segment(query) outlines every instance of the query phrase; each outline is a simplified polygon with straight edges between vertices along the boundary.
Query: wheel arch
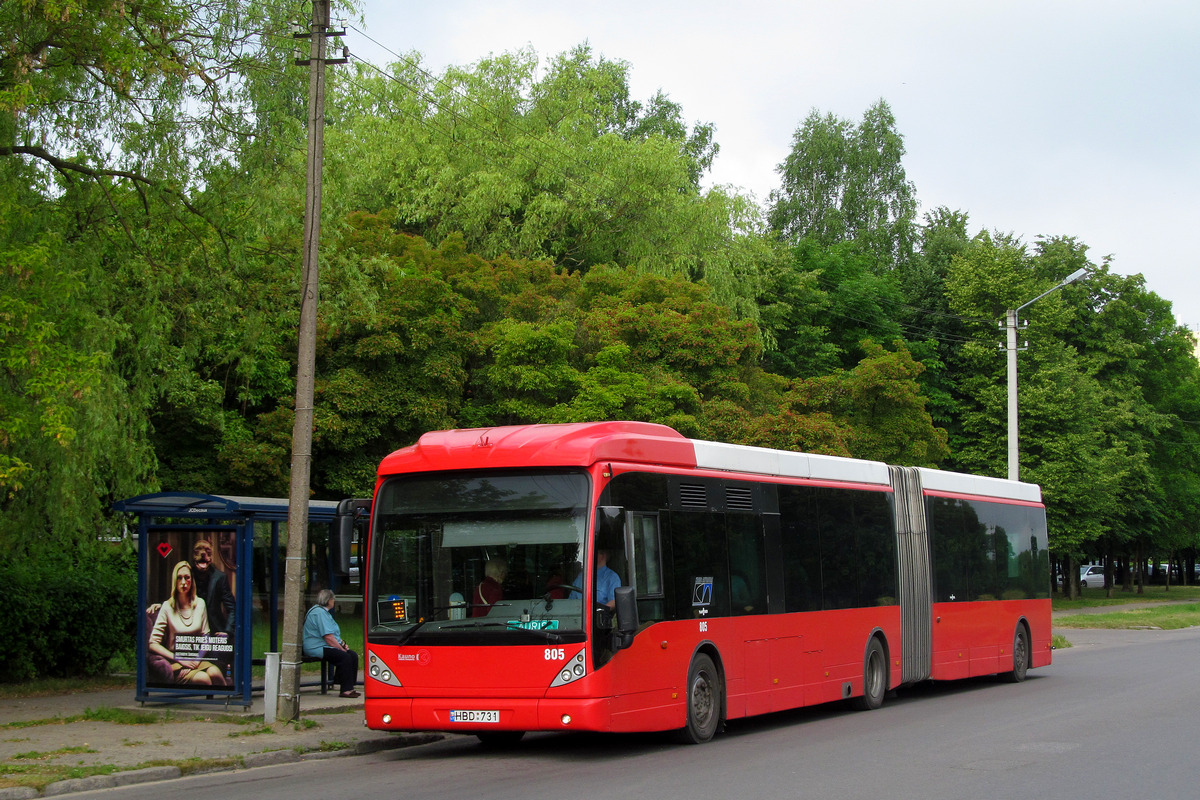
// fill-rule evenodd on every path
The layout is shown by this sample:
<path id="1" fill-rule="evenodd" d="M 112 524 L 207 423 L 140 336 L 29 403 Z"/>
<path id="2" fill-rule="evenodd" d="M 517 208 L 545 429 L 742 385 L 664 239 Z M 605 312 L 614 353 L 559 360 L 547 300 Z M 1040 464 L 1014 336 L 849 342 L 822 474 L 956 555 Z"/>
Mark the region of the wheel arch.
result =
<path id="1" fill-rule="evenodd" d="M 864 662 L 870 649 L 872 641 L 877 640 L 882 648 L 883 652 L 887 678 L 886 684 L 890 690 L 892 687 L 892 674 L 893 676 L 891 647 L 886 632 L 880 627 L 876 626 L 870 633 L 864 643 L 863 658 Z"/>
<path id="2" fill-rule="evenodd" d="M 721 695 L 721 704 L 719 712 L 720 720 L 722 724 L 727 720 L 728 696 L 728 684 L 726 668 L 718 646 L 711 640 L 703 640 L 694 648 L 686 669 L 689 673 L 697 655 L 706 655 L 712 660 L 721 681 L 722 690 Z M 685 671 L 685 683 L 687 673 Z"/>
<path id="3" fill-rule="evenodd" d="M 1025 657 L 1027 669 L 1032 668 L 1033 644 L 1031 625 L 1025 615 L 1020 615 L 1017 620 L 1013 635 L 1014 640 L 1018 630 L 1024 629 L 1027 644 L 1026 659 Z"/>

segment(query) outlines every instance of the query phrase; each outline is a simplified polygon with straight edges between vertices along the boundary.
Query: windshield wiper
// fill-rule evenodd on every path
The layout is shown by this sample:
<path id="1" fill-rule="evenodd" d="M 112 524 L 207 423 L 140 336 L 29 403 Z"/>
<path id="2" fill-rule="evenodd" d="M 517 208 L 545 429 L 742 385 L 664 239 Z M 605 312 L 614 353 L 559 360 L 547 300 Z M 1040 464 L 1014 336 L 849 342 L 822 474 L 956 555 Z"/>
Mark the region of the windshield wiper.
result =
<path id="1" fill-rule="evenodd" d="M 422 627 L 428 622 L 434 621 L 438 613 L 455 608 L 459 608 L 462 606 L 456 605 L 451 606 L 434 607 L 428 617 L 422 617 L 409 629 L 403 633 L 400 639 L 397 643 L 398 646 L 403 646 Z"/>
<path id="2" fill-rule="evenodd" d="M 538 635 L 546 641 L 554 643 L 561 643 L 563 640 L 560 634 L 549 629 L 535 628 L 525 628 L 508 626 L 510 630 L 517 630 Z"/>
<path id="3" fill-rule="evenodd" d="M 456 629 L 467 628 L 477 629 L 484 628 L 503 628 L 509 631 L 520 631 L 534 634 L 546 641 L 557 643 L 563 641 L 559 633 L 551 629 L 523 627 L 518 623 L 510 621 L 501 622 L 497 621 L 481 621 L 468 624 L 456 626 Z"/>

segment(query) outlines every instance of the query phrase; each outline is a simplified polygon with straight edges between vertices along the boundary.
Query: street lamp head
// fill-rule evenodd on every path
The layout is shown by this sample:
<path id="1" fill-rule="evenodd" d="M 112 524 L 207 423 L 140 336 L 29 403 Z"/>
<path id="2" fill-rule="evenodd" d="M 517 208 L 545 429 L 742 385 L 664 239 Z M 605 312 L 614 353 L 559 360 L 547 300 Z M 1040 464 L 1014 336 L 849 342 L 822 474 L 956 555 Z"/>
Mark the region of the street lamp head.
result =
<path id="1" fill-rule="evenodd" d="M 1085 266 L 1072 273 L 1062 280 L 1059 286 L 1064 286 L 1073 282 L 1087 275 L 1089 271 Z"/>
<path id="2" fill-rule="evenodd" d="M 1058 284 L 1029 301 L 1019 306 L 1015 310 L 1018 312 L 1069 284 L 1088 274 L 1088 269 L 1085 267 L 1077 270 L 1066 277 Z"/>

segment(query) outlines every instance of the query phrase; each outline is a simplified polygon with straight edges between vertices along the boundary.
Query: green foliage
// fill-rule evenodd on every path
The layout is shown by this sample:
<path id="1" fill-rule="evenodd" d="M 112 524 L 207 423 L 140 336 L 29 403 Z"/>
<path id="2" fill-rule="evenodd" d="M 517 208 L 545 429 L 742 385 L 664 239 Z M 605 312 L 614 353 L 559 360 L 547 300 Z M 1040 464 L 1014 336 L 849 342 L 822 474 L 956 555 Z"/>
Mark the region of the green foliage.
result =
<path id="1" fill-rule="evenodd" d="M 479 345 L 468 325 L 475 308 L 446 281 L 446 272 L 474 262 L 452 246 L 439 254 L 414 237 L 385 233 L 378 220 L 363 217 L 361 232 L 348 240 L 365 259 L 360 264 L 363 276 L 378 288 L 377 296 L 344 306 L 328 316 L 319 334 L 314 445 L 318 457 L 316 486 L 336 497 L 359 496 L 370 490 L 377 461 L 400 443 L 408 443 L 427 430 L 454 426 L 468 376 L 467 362 Z M 331 275 L 331 286 L 338 287 L 339 276 Z"/>
<path id="2" fill-rule="evenodd" d="M 876 270 L 887 270 L 904 263 L 912 254 L 916 209 L 915 190 L 906 176 L 901 162 L 905 149 L 889 105 L 881 100 L 868 108 L 859 124 L 813 110 L 794 134 L 792 151 L 777 169 L 781 176 L 781 189 L 771 194 L 770 228 L 789 244 L 811 239 L 825 246 L 857 240 L 871 256 Z"/>
<path id="3" fill-rule="evenodd" d="M 0 561 L 0 585 L 4 585 L 6 601 L 20 613 L 7 614 L 0 624 L 0 633 L 7 645 L 0 654 L 0 682 L 13 682 L 48 677 L 94 676 L 103 672 L 111 657 L 127 648 L 135 633 L 137 578 L 134 564 L 102 553 L 82 562 L 60 557 Z"/>
<path id="4" fill-rule="evenodd" d="M 245 82 L 229 79 L 252 71 L 263 50 L 271 48 L 262 30 L 286 31 L 287 12 L 276 6 L 230 0 L 205 0 L 183 4 L 174 0 L 145 0 L 134 4 L 105 0 L 13 0 L 0 7 L 0 155 L 32 157 L 44 168 L 89 179 L 114 178 L 175 193 L 192 184 L 190 172 L 224 161 L 253 129 L 254 116 L 246 114 Z"/>
<path id="5" fill-rule="evenodd" d="M 504 254 L 523 259 L 549 258 L 565 268 L 584 271 L 600 264 L 627 265 L 651 273 L 706 279 L 740 315 L 754 315 L 760 261 L 770 250 L 756 234 L 758 211 L 748 200 L 715 188 L 701 193 L 697 183 L 717 152 L 710 125 L 694 125 L 689 133 L 679 106 L 660 93 L 644 104 L 630 99 L 627 64 L 595 56 L 586 44 L 552 59 L 539 78 L 537 56 L 529 51 L 485 58 L 469 69 L 451 69 L 437 78 L 421 68 L 418 56 L 394 65 L 388 78 L 363 68 L 339 81 L 337 106 L 345 109 L 327 135 L 331 190 L 346 210 L 395 211 L 400 226 L 438 245 L 449 237 L 461 236 L 468 250 L 492 259 Z"/>
<path id="6" fill-rule="evenodd" d="M 154 459 L 147 442 L 144 418 L 137 415 L 137 395 L 115 370 L 112 353 L 116 342 L 126 335 L 118 321 L 105 314 L 102 286 L 97 274 L 104 270 L 103 252 L 81 253 L 72 241 L 77 232 L 55 220 L 40 199 L 15 187 L 12 194 L 0 195 L 0 443 L 0 553 L 8 556 L 88 546 L 105 527 L 104 501 L 134 490 L 153 472 Z M 0 173 L 12 187 L 28 172 L 0 163 Z"/>
<path id="7" fill-rule="evenodd" d="M 106 529 L 111 501 L 156 487 L 156 450 L 169 459 L 164 474 L 188 479 L 212 474 L 200 461 L 174 464 L 177 428 L 218 438 L 225 381 L 238 386 L 238 344 L 204 330 L 238 315 L 228 299 L 240 276 L 229 265 L 233 246 L 214 222 L 220 175 L 247 140 L 254 122 L 246 89 L 254 83 L 254 68 L 274 40 L 259 34 L 274 25 L 287 29 L 279 10 L 226 0 L 187 4 L 161 0 L 130 5 L 99 0 L 15 0 L 0 7 L 0 299 L 0 407 L 0 552 L 11 555 L 41 552 L 86 552 Z M 233 367 L 218 378 L 204 372 L 212 364 Z M 212 192 L 207 203 L 195 197 L 203 184 Z"/>
<path id="8" fill-rule="evenodd" d="M 868 355 L 850 371 L 808 381 L 805 390 L 822 399 L 821 406 L 848 422 L 853 432 L 848 444 L 855 457 L 914 466 L 938 466 L 948 457 L 945 431 L 935 428 L 916 378 L 925 370 L 898 340 L 893 351 L 885 351 L 882 346 L 869 342 L 863 343 Z"/>
<path id="9" fill-rule="evenodd" d="M 868 356 L 850 370 L 838 370 L 825 376 L 795 381 L 773 408 L 752 418 L 739 419 L 736 407 L 728 406 L 713 408 L 709 423 L 722 440 L 786 449 L 878 460 L 914 466 L 937 466 L 947 457 L 945 432 L 934 427 L 916 380 L 923 369 L 899 341 L 891 353 L 871 342 L 862 343 Z"/>
<path id="10" fill-rule="evenodd" d="M 895 311 L 903 305 L 894 274 L 876 274 L 872 259 L 859 242 L 824 245 L 812 237 L 801 241 L 792 251 L 792 259 L 775 267 L 769 295 L 774 305 L 763 314 L 764 325 L 770 325 L 770 339 L 774 343 L 765 361 L 784 376 L 805 378 L 823 375 L 839 368 L 849 369 L 864 356 L 863 342 L 867 340 L 893 341 L 902 335 Z"/>

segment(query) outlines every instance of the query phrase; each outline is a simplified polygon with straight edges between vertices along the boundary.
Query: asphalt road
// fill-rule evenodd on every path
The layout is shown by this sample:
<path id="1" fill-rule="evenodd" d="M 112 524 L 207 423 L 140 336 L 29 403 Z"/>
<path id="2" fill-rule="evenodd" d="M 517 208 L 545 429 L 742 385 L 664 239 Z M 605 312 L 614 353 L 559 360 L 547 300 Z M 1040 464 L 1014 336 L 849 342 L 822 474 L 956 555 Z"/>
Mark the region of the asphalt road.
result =
<path id="1" fill-rule="evenodd" d="M 490 800 L 529 800 L 536 798 L 800 798 L 949 800 L 1057 796 L 1188 798 L 1200 795 L 1200 769 L 1194 762 L 1200 725 L 1200 628 L 1181 631 L 1063 631 L 1079 646 L 1056 652 L 1053 666 L 1032 671 L 1026 683 L 1011 686 L 989 678 L 904 689 L 875 712 L 856 712 L 834 704 L 735 723 L 708 745 L 679 746 L 658 735 L 531 734 L 514 750 L 490 753 L 470 737 L 453 737 L 437 743 L 358 757 L 289 764 L 74 795 L 109 800 L 251 796 L 258 800 L 405 798 L 409 800 L 486 797 Z"/>

